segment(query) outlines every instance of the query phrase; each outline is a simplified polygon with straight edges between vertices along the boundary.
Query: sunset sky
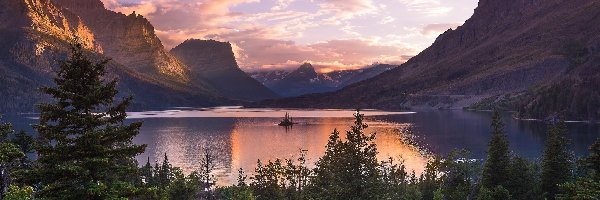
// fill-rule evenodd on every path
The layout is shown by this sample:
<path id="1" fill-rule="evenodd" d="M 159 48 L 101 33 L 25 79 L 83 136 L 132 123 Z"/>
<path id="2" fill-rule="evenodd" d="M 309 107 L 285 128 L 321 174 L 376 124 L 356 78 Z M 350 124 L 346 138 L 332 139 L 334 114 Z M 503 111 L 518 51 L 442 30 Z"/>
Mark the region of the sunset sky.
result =
<path id="1" fill-rule="evenodd" d="M 263 69 L 289 69 L 298 67 L 302 62 L 310 62 L 322 72 L 341 69 L 348 69 L 362 67 L 376 62 L 396 64 L 401 63 L 430 45 L 439 34 L 450 28 L 454 28 L 460 25 L 473 14 L 473 10 L 477 5 L 477 0 L 226 0 L 102 0 L 108 9 L 128 14 L 133 11 L 146 17 L 155 25 L 156 32 L 168 50 L 189 38 L 212 39 L 231 42 L 240 67 L 248 72 Z"/>

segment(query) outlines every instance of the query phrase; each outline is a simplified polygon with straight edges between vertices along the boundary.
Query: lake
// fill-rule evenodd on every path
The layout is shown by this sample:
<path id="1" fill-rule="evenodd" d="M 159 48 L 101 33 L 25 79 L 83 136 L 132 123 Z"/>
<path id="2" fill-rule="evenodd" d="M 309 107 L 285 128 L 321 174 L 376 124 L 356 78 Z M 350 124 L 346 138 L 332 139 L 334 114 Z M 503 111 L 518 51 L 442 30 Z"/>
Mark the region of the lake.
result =
<path id="1" fill-rule="evenodd" d="M 320 109 L 308 110 L 246 109 L 239 107 L 196 108 L 175 108 L 163 111 L 130 112 L 128 122 L 139 121 L 144 122 L 139 135 L 134 139 L 135 143 L 148 145 L 145 153 L 137 157 L 139 163 L 144 164 L 148 159 L 152 162 L 161 162 L 165 152 L 173 166 L 181 167 L 186 174 L 198 169 L 203 147 L 209 147 L 217 156 L 217 168 L 215 172 L 219 185 L 226 185 L 235 182 L 239 168 L 243 168 L 246 174 L 252 174 L 259 158 L 264 162 L 278 158 L 283 159 L 297 159 L 301 150 L 306 150 L 308 163 L 312 166 L 324 152 L 329 134 L 336 128 L 342 133 L 353 124 L 353 110 L 332 110 Z M 485 157 L 490 133 L 491 113 L 460 110 L 425 110 L 413 112 L 390 112 L 374 110 L 365 110 L 360 112 L 366 115 L 367 133 L 377 132 L 376 142 L 381 160 L 390 157 L 404 160 L 407 169 L 421 173 L 430 154 L 446 154 L 454 149 L 465 148 L 473 153 L 473 158 L 480 159 Z M 511 147 L 514 153 L 533 160 L 541 156 L 546 138 L 546 126 L 543 122 L 514 120 L 509 113 L 502 113 Z M 577 123 L 568 123 L 568 136 L 571 140 L 571 147 L 576 155 L 587 155 L 587 149 L 600 135 L 600 128 L 599 124 Z M 4 120 L 14 123 L 15 129 L 25 129 L 31 131 L 29 124 L 36 123 L 35 115 L 6 116 Z M 287 111 L 298 123 L 290 128 L 276 126 Z"/>

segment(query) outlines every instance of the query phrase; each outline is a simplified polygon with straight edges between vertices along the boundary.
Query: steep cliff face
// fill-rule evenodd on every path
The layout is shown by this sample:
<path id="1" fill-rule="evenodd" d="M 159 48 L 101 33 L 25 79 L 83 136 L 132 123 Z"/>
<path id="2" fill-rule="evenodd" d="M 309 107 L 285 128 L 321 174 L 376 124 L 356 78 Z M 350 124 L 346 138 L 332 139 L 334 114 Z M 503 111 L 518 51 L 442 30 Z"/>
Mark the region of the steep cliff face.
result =
<path id="1" fill-rule="evenodd" d="M 141 16 L 134 13 L 127 15 L 110 11 L 105 9 L 103 3 L 99 0 L 51 0 L 57 4 L 80 17 L 89 24 L 90 28 L 96 36 L 98 42 L 102 47 L 105 55 L 124 65 L 132 68 L 139 72 L 154 75 L 167 75 L 174 79 L 184 82 L 189 81 L 188 72 L 187 67 L 176 59 L 165 50 L 160 40 L 154 32 L 154 28 L 148 20 Z"/>
<path id="2" fill-rule="evenodd" d="M 439 36 L 431 46 L 399 67 L 395 69 L 358 84 L 351 85 L 340 91 L 323 95 L 314 95 L 293 99 L 264 103 L 272 106 L 349 107 L 401 108 L 412 107 L 458 108 L 476 105 L 482 107 L 482 103 L 489 104 L 483 107 L 493 107 L 502 101 L 510 110 L 522 110 L 522 116 L 540 118 L 557 113 L 572 118 L 597 118 L 600 114 L 599 108 L 593 102 L 600 100 L 580 95 L 574 99 L 548 100 L 542 97 L 552 88 L 571 88 L 563 83 L 591 82 L 594 76 L 585 73 L 597 73 L 592 69 L 598 66 L 590 61 L 598 56 L 597 48 L 599 41 L 600 24 L 596 23 L 600 18 L 600 2 L 581 0 L 481 0 L 473 16 L 462 25 L 455 30 L 449 30 Z M 552 106 L 544 105 L 548 102 L 555 102 Z M 579 93 L 595 93 L 587 90 Z M 576 111 L 586 109 L 586 113 Z M 534 102 L 541 105 L 530 105 Z"/>
<path id="3" fill-rule="evenodd" d="M 211 40 L 196 40 L 192 39 L 184 42 L 171 50 L 172 55 L 173 54 L 190 68 L 190 73 L 192 77 L 192 82 L 199 80 L 205 80 L 224 96 L 236 99 L 249 100 L 275 99 L 277 95 L 260 83 L 249 76 L 239 68 L 235 59 L 230 43 Z"/>
<path id="4" fill-rule="evenodd" d="M 106 59 L 111 56 L 122 56 L 111 61 L 108 66 L 109 74 L 107 78 L 119 78 L 122 95 L 133 95 L 136 99 L 134 108 L 142 108 L 176 106 L 206 106 L 229 102 L 204 82 L 199 80 L 192 84 L 186 74 L 186 66 L 164 50 L 148 21 L 138 16 L 127 16 L 114 13 L 104 16 L 95 16 L 99 19 L 109 20 L 112 25 L 99 23 L 75 12 L 88 13 L 112 13 L 103 9 L 101 1 L 76 1 L 81 3 L 97 2 L 76 9 L 63 6 L 52 0 L 2 0 L 0 4 L 0 70 L 3 75 L 0 79 L 0 91 L 1 96 L 0 112 L 25 111 L 34 111 L 34 104 L 48 97 L 40 95 L 37 89 L 42 85 L 50 85 L 55 71 L 61 60 L 66 59 L 70 50 L 69 44 L 76 38 L 86 49 L 92 59 L 98 61 Z M 116 35 L 111 39 L 107 29 L 104 35 L 97 27 L 112 28 Z M 123 43 L 123 46 L 116 46 L 115 43 Z M 88 11 L 78 10 L 86 7 Z M 113 18 L 110 16 L 122 16 Z"/>

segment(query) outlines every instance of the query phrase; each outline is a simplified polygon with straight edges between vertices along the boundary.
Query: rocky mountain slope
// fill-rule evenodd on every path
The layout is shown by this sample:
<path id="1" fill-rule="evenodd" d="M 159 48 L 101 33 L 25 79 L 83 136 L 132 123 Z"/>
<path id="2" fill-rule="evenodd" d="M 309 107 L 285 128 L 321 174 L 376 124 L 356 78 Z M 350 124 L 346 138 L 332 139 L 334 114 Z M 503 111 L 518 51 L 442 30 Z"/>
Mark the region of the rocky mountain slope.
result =
<path id="1" fill-rule="evenodd" d="M 395 67 L 394 65 L 378 64 L 363 69 L 353 70 L 334 71 L 327 73 L 317 73 L 310 63 L 305 63 L 295 70 L 290 72 L 284 71 L 267 71 L 250 73 L 252 77 L 258 80 L 271 89 L 281 95 L 286 97 L 303 95 L 304 94 L 319 93 L 335 91 L 353 83 L 355 83 L 370 78 Z"/>
<path id="2" fill-rule="evenodd" d="M 2 0 L 0 4 L 0 71 L 3 75 L 0 79 L 0 112 L 35 111 L 34 105 L 47 97 L 40 95 L 37 89 L 41 86 L 52 84 L 51 78 L 60 61 L 66 58 L 70 50 L 70 44 L 75 40 L 83 44 L 92 59 L 99 61 L 110 58 L 108 66 L 108 78 L 118 78 L 121 95 L 133 95 L 135 99 L 133 109 L 142 109 L 175 106 L 210 106 L 235 103 L 239 100 L 251 100 L 255 98 L 228 98 L 233 96 L 221 86 L 215 85 L 204 79 L 197 76 L 196 68 L 188 66 L 166 50 L 154 32 L 154 28 L 147 19 L 134 13 L 127 15 L 106 10 L 101 0 Z M 220 49 L 214 49 L 226 57 L 233 54 Z"/>
<path id="3" fill-rule="evenodd" d="M 468 107 L 486 109 L 497 107 L 519 111 L 521 117 L 532 118 L 543 118 L 554 115 L 560 115 L 570 119 L 597 119 L 600 114 L 599 76 L 600 24 L 600 2 L 584 0 L 481 0 L 472 17 L 455 30 L 449 30 L 439 36 L 431 46 L 401 66 L 366 81 L 351 85 L 337 92 L 264 102 L 261 105 L 285 107 L 349 107 L 399 109 L 411 107 L 458 108 Z"/>
<path id="4" fill-rule="evenodd" d="M 204 80 L 214 87 L 225 96 L 233 99 L 250 100 L 272 99 L 279 97 L 275 93 L 242 71 L 237 64 L 230 43 L 211 40 L 188 40 L 169 51 L 190 68 L 192 79 L 197 79 Z"/>

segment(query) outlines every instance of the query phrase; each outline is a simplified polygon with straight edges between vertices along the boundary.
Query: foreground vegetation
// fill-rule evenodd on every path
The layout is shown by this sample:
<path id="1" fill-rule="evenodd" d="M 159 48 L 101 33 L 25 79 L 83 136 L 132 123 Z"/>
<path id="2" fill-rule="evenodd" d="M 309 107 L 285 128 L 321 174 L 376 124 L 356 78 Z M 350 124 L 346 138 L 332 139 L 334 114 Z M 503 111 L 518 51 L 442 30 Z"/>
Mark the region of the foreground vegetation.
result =
<path id="1" fill-rule="evenodd" d="M 297 160 L 258 161 L 257 166 L 250 177 L 240 168 L 237 185 L 216 188 L 213 173 L 216 157 L 209 148 L 203 149 L 203 156 L 199 163 L 202 169 L 185 176 L 182 170 L 171 165 L 166 155 L 160 164 L 147 162 L 140 168 L 134 157 L 144 151 L 145 146 L 132 144 L 132 139 L 138 134 L 141 123 L 125 124 L 126 110 L 131 97 L 117 103 L 113 100 L 117 93 L 115 80 L 107 81 L 103 79 L 105 62 L 93 63 L 87 59 L 80 45 L 75 45 L 72 55 L 60 68 L 55 87 L 44 88 L 43 92 L 53 97 L 55 101 L 40 105 L 40 123 L 34 126 L 38 135 L 34 138 L 25 133 L 13 131 L 9 124 L 1 124 L 0 129 L 0 166 L 2 171 L 0 181 L 1 197 L 5 199 L 322 199 L 440 199 L 598 199 L 600 195 L 600 139 L 593 145 L 588 156 L 576 160 L 569 150 L 563 122 L 552 125 L 542 158 L 539 162 L 529 161 L 512 154 L 499 113 L 494 114 L 487 158 L 483 160 L 473 160 L 467 150 L 456 150 L 444 156 L 431 156 L 422 175 L 407 171 L 402 160 L 377 160 L 377 147 L 374 143 L 376 135 L 365 133 L 366 125 L 362 114 L 356 111 L 354 125 L 342 134 L 336 129 L 330 134 L 325 153 L 317 162 L 314 168 L 307 167 L 304 150 Z M 37 159 L 32 160 L 26 154 L 34 154 Z"/>

